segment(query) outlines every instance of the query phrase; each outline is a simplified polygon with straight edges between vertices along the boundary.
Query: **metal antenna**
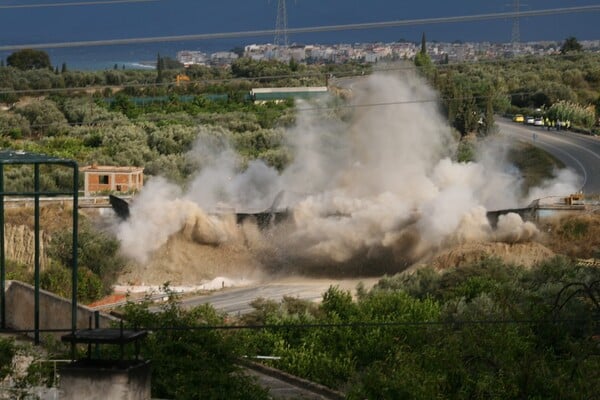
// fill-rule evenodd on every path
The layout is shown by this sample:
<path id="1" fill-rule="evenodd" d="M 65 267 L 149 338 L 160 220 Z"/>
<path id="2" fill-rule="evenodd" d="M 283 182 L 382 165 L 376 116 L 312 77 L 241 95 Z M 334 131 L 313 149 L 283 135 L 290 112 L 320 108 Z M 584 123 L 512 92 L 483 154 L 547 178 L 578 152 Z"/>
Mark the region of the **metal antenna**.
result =
<path id="1" fill-rule="evenodd" d="M 288 47 L 287 26 L 287 19 L 286 0 L 278 0 L 278 5 L 276 21 L 276 34 L 274 40 L 274 45 Z"/>

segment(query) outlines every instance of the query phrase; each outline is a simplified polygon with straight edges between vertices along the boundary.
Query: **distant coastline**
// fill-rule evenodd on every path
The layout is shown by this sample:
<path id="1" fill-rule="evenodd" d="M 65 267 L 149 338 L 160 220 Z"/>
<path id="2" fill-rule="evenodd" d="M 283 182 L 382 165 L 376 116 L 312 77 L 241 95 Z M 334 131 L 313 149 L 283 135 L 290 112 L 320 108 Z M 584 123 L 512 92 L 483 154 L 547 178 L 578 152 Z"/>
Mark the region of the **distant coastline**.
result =
<path id="1" fill-rule="evenodd" d="M 180 52 L 201 53 L 209 58 L 212 54 L 229 51 L 235 47 L 218 42 L 197 44 L 191 43 L 174 42 L 170 43 L 139 45 L 131 45 L 84 48 L 71 48 L 51 49 L 47 51 L 54 66 L 61 67 L 64 62 L 69 70 L 96 71 L 119 69 L 155 69 L 157 56 L 176 58 Z M 372 42 L 373 43 L 293 45 L 284 50 L 274 51 L 272 45 L 266 44 L 246 45 L 258 49 L 254 53 L 246 55 L 256 59 L 280 59 L 287 62 L 292 57 L 304 63 L 309 55 L 317 62 L 342 62 L 352 60 L 374 62 L 392 57 L 400 59 L 414 57 L 414 52 L 419 50 L 420 43 L 406 42 L 394 42 L 390 43 Z M 434 61 L 439 61 L 443 56 L 452 61 L 474 61 L 478 59 L 501 57 L 511 52 L 515 55 L 532 55 L 557 54 L 561 41 L 546 41 L 519 43 L 516 52 L 511 43 L 471 42 L 456 42 L 448 43 L 433 41 L 427 43 L 428 53 Z M 586 51 L 600 51 L 600 40 L 582 40 L 581 43 Z M 11 52 L 0 52 L 0 58 L 5 60 Z M 318 50 L 319 56 L 314 56 Z"/>

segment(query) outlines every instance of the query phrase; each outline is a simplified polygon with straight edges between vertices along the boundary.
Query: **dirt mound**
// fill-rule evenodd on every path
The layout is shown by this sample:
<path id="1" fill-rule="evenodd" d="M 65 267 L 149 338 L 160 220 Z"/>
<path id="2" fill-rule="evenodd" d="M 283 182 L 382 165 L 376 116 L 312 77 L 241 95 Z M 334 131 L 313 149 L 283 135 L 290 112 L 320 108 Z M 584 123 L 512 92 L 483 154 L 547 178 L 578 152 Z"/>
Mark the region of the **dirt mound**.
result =
<path id="1" fill-rule="evenodd" d="M 543 243 L 557 253 L 577 258 L 600 258 L 600 214 L 596 213 L 581 213 L 583 214 L 572 216 L 567 216 L 559 219 L 549 220 L 539 227 L 544 234 L 542 240 Z"/>
<path id="2" fill-rule="evenodd" d="M 494 242 L 496 243 L 468 243 L 449 249 L 441 251 L 428 260 L 420 263 L 432 266 L 437 269 L 444 269 L 462 266 L 473 263 L 488 257 L 498 257 L 506 263 L 521 265 L 525 267 L 530 267 L 554 256 L 554 252 L 541 244 L 535 242 L 511 244 Z"/>
<path id="3" fill-rule="evenodd" d="M 40 209 L 40 225 L 42 229 L 50 234 L 59 230 L 68 229 L 72 227 L 72 209 L 71 205 L 57 204 L 44 204 Z M 24 206 L 10 207 L 5 210 L 5 223 L 17 226 L 25 226 L 31 230 L 34 230 L 34 209 L 32 205 L 26 205 Z"/>
<path id="4" fill-rule="evenodd" d="M 220 276 L 253 281 L 259 279 L 261 275 L 262 265 L 246 246 L 237 243 L 223 244 L 216 246 L 199 244 L 190 240 L 182 233 L 171 236 L 167 243 L 154 253 L 148 265 L 130 264 L 118 279 L 118 284 L 133 285 L 161 285 L 169 281 L 172 285 L 197 285 Z"/>
<path id="5" fill-rule="evenodd" d="M 131 264 L 121 276 L 118 283 L 124 285 L 161 285 L 168 281 L 173 285 L 197 285 L 221 276 L 248 281 L 261 281 L 267 276 L 272 278 L 275 271 L 333 278 L 341 278 L 336 273 L 352 271 L 351 274 L 359 275 L 366 270 L 373 272 L 377 266 L 389 266 L 393 261 L 378 257 L 374 265 L 369 265 L 369 257 L 361 257 L 356 263 L 360 268 L 347 265 L 342 268 L 325 267 L 312 261 L 317 267 L 310 268 L 302 265 L 298 260 L 289 261 L 283 270 L 272 268 L 277 259 L 270 246 L 261 242 L 265 240 L 259 233 L 246 230 L 240 239 L 216 245 L 196 241 L 188 231 L 184 230 L 168 239 L 168 242 L 153 254 L 150 262 L 145 265 Z M 490 257 L 496 257 L 507 263 L 521 265 L 527 268 L 551 258 L 557 254 L 563 254 L 571 257 L 588 258 L 597 256 L 600 246 L 600 215 L 580 215 L 538 225 L 543 234 L 538 238 L 541 242 L 510 243 L 496 242 L 472 242 L 442 250 L 414 264 L 410 269 L 414 269 L 426 264 L 437 269 L 444 269 L 463 266 Z M 320 274 L 314 273 L 318 269 Z"/>

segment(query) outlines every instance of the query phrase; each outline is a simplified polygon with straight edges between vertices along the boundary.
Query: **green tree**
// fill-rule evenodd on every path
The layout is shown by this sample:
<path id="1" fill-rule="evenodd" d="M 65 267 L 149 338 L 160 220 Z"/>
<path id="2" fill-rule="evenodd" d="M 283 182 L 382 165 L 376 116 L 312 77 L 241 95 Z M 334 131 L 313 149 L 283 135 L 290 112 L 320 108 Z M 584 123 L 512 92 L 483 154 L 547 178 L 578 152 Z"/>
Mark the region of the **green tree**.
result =
<path id="1" fill-rule="evenodd" d="M 23 70 L 33 69 L 52 68 L 51 64 L 50 59 L 47 53 L 43 51 L 39 50 L 31 49 L 25 49 L 14 52 L 7 58 L 7 65 Z"/>
<path id="2" fill-rule="evenodd" d="M 129 304 L 125 307 L 124 318 L 131 327 L 151 330 L 151 334 L 142 342 L 141 355 L 153 361 L 152 396 L 158 398 L 189 399 L 267 399 L 267 393 L 249 377 L 241 372 L 238 361 L 242 354 L 233 337 L 221 331 L 213 329 L 202 329 L 211 326 L 224 325 L 224 317 L 220 315 L 209 305 L 204 305 L 188 310 L 181 308 L 175 295 L 171 292 L 169 302 L 162 306 L 160 312 L 151 312 L 148 307 L 150 303 L 141 305 Z M 180 329 L 186 327 L 190 329 Z"/>
<path id="3" fill-rule="evenodd" d="M 582 51 L 582 46 L 575 37 L 571 36 L 566 39 L 562 46 L 560 50 L 561 54 L 566 54 L 572 52 L 578 52 Z"/>
<path id="4" fill-rule="evenodd" d="M 424 72 L 425 74 L 429 73 L 432 66 L 432 62 L 431 59 L 427 53 L 426 38 L 425 34 L 423 31 L 421 42 L 421 48 L 419 52 L 415 55 L 414 64 Z"/>
<path id="5" fill-rule="evenodd" d="M 72 274 L 71 269 L 53 262 L 50 267 L 41 272 L 40 277 L 40 285 L 43 289 L 65 298 L 70 298 L 72 291 Z M 103 286 L 100 278 L 87 268 L 81 266 L 78 270 L 78 278 L 77 296 L 78 300 L 84 303 L 89 303 L 99 299 L 107 294 L 107 290 Z"/>
<path id="6" fill-rule="evenodd" d="M 119 244 L 115 237 L 107 233 L 98 231 L 91 226 L 89 222 L 83 221 L 79 229 L 78 236 L 78 264 L 81 269 L 91 272 L 100 283 L 100 289 L 95 283 L 89 287 L 90 292 L 82 294 L 90 298 L 97 297 L 98 292 L 103 293 L 108 293 L 117 275 L 125 265 L 125 260 L 118 254 Z M 68 268 L 72 265 L 72 230 L 66 229 L 53 235 L 48 252 L 49 256 L 63 267 Z M 89 281 L 94 278 L 88 275 L 83 276 Z"/>
<path id="7" fill-rule="evenodd" d="M 0 137 L 8 137 L 14 140 L 23 138 L 29 136 L 31 131 L 29 122 L 24 116 L 17 114 L 9 112 L 0 112 Z"/>
<path id="8" fill-rule="evenodd" d="M 0 338 L 0 379 L 4 380 L 3 379 L 13 371 L 13 359 L 16 354 L 17 349 L 13 340 L 8 338 Z"/>
<path id="9" fill-rule="evenodd" d="M 29 121 L 32 132 L 44 135 L 54 136 L 63 134 L 67 132 L 69 128 L 66 119 L 60 110 L 54 102 L 50 100 L 37 100 L 15 110 L 15 112 L 23 116 Z"/>
<path id="10" fill-rule="evenodd" d="M 564 101 L 559 101 L 553 104 L 547 111 L 547 114 L 551 119 L 568 120 L 577 125 L 582 126 L 588 129 L 594 125 L 595 121 L 595 112 L 593 106 L 583 107 L 575 103 Z"/>
<path id="11" fill-rule="evenodd" d="M 183 64 L 178 61 L 177 60 L 167 56 L 163 56 L 161 59 L 162 61 L 164 71 L 165 70 L 176 69 L 180 69 L 184 67 Z"/>
<path id="12" fill-rule="evenodd" d="M 161 58 L 160 53 L 157 54 L 156 69 L 156 83 L 162 83 L 163 81 L 163 72 L 165 68 L 164 61 L 162 57 Z"/>

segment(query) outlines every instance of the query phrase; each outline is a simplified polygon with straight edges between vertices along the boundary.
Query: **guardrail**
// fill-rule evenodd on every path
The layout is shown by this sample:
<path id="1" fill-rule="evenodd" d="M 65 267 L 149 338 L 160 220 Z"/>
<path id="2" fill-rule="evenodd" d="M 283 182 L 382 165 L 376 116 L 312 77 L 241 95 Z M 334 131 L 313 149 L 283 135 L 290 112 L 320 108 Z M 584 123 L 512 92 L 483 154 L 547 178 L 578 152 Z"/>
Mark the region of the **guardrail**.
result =
<path id="1" fill-rule="evenodd" d="M 600 267 L 600 259 L 595 258 L 591 258 L 589 259 L 577 259 L 576 261 L 576 265 L 579 266 L 599 267 Z"/>
<path id="2" fill-rule="evenodd" d="M 93 208 L 110 207 L 109 196 L 83 196 L 78 198 L 78 204 L 79 208 Z M 13 197 L 9 198 L 5 198 L 4 203 L 6 208 L 16 207 L 20 207 L 24 205 L 33 205 L 34 199 L 30 197 L 26 198 L 20 198 Z M 41 206 L 52 204 L 59 204 L 72 203 L 72 197 L 40 197 L 39 200 Z M 121 196 L 125 199 L 130 199 L 132 196 Z"/>

